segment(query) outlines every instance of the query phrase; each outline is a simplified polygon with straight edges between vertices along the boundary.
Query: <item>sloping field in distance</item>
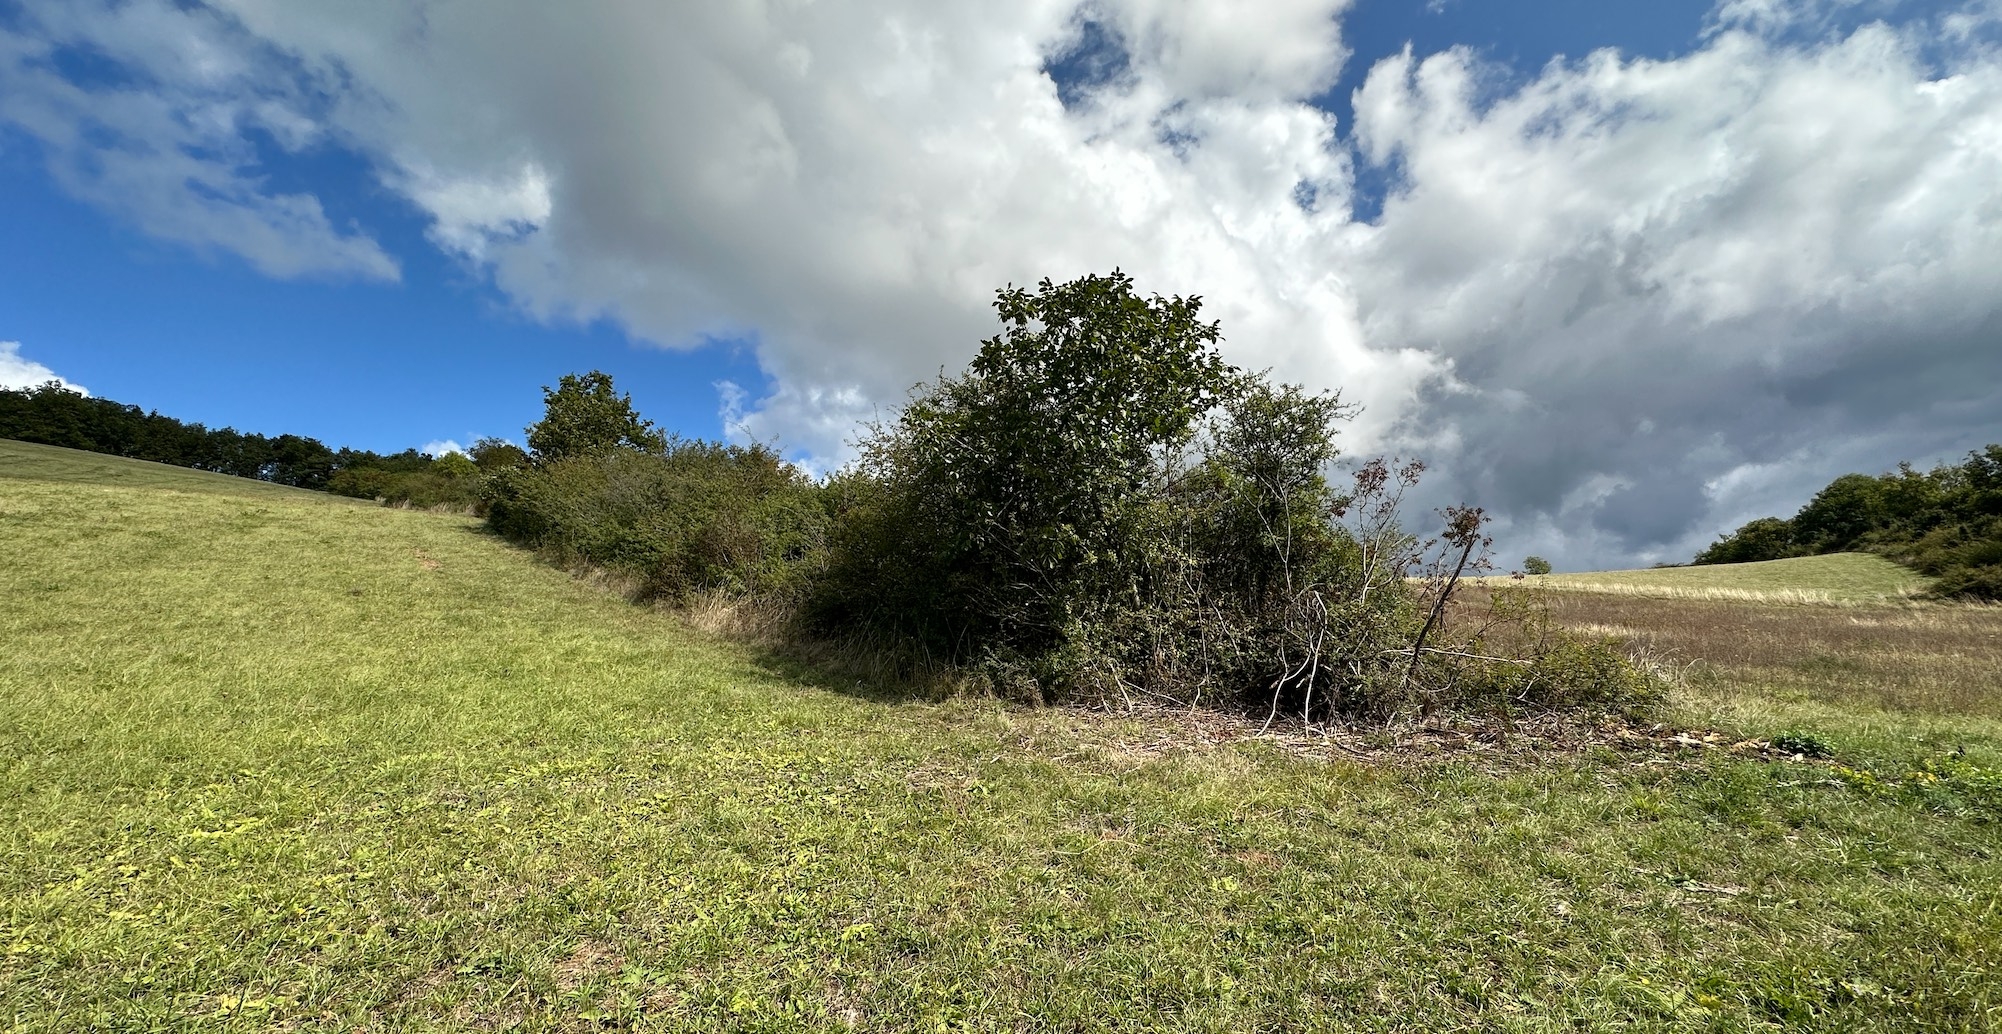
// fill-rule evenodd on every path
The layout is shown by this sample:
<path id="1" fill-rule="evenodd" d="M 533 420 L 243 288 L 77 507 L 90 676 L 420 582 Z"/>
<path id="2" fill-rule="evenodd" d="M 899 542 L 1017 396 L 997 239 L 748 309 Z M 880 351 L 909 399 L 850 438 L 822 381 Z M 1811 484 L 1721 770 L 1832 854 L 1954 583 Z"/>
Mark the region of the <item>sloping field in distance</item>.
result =
<path id="1" fill-rule="evenodd" d="M 1553 588 L 1671 598 L 1728 599 L 1780 603 L 1840 603 L 1875 602 L 1908 598 L 1923 592 L 1932 580 L 1876 555 L 1863 553 L 1841 553 L 1750 563 L 1549 575 L 1529 578 L 1528 582 Z M 1501 580 L 1498 575 L 1484 580 L 1491 582 Z"/>
<path id="2" fill-rule="evenodd" d="M 268 498 L 284 498 L 299 502 L 319 501 L 340 505 L 373 505 L 357 500 L 250 479 L 145 461 L 0 438 L 0 478 L 31 480 Z"/>

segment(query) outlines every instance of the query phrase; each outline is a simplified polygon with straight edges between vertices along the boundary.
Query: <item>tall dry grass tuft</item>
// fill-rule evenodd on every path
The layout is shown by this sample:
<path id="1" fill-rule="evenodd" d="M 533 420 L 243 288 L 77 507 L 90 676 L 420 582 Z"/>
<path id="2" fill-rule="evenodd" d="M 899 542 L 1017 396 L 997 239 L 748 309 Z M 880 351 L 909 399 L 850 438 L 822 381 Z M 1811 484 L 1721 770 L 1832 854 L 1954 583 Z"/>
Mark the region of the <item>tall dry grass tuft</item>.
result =
<path id="1" fill-rule="evenodd" d="M 420 504 L 407 499 L 383 501 L 379 503 L 389 509 L 409 511 L 416 511 L 448 516 L 472 517 L 480 515 L 480 508 L 476 503 L 442 502 Z"/>

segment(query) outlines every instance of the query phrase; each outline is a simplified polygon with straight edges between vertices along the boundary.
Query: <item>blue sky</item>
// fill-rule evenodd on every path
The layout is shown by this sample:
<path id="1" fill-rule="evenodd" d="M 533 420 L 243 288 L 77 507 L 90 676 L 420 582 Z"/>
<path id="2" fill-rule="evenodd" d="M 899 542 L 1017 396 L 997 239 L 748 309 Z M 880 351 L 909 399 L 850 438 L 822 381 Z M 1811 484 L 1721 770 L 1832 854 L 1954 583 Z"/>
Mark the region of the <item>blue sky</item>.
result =
<path id="1" fill-rule="evenodd" d="M 1490 506 L 1507 551 L 1539 552 L 1570 568 L 1679 559 L 1747 517 L 1790 510 L 1835 473 L 1944 458 L 2002 436 L 2002 302 L 1991 255 L 2002 252 L 2002 3 L 1791 0 L 1610 4 L 1571 0 L 1093 0 L 993 4 L 881 0 L 838 12 L 736 3 L 561 14 L 529 0 L 303 6 L 155 0 L 0 1 L 0 241 L 0 378 L 48 371 L 97 394 L 191 420 L 385 451 L 520 432 L 540 411 L 539 387 L 570 371 L 605 369 L 656 423 L 685 435 L 770 439 L 820 470 L 842 461 L 856 424 L 895 407 L 908 385 L 962 365 L 989 329 L 986 301 L 1002 284 L 1124 267 L 1147 289 L 1204 295 L 1235 361 L 1361 401 L 1350 451 L 1424 456 L 1436 470 L 1423 504 L 1468 500 Z"/>
<path id="2" fill-rule="evenodd" d="M 322 277 L 285 280 L 263 276 L 233 255 L 156 240 L 100 210 L 66 196 L 45 172 L 38 142 L 15 130 L 0 139 L 0 237 L 32 245 L 0 251 L 0 339 L 21 341 L 23 354 L 100 395 L 192 420 L 267 433 L 303 433 L 335 444 L 389 451 L 486 433 L 514 438 L 540 414 L 540 387 L 566 372 L 605 369 L 655 423 L 689 436 L 722 437 L 716 382 L 731 381 L 761 396 L 767 388 L 749 341 L 729 338 L 690 350 L 667 350 L 635 337 L 615 320 L 540 320 L 523 313 L 481 273 L 426 242 L 423 215 L 374 183 L 367 164 L 332 146 L 297 155 L 266 145 L 258 151 L 260 170 L 277 192 L 306 191 L 319 198 L 334 221 L 365 226 L 401 267 L 402 281 L 388 284 Z M 1654 57 L 1688 49 L 1702 29 L 1707 3 L 1608 4 L 1577 0 L 1462 0 L 1450 3 L 1364 0 L 1341 20 L 1354 55 L 1337 84 L 1316 100 L 1348 125 L 1348 99 L 1374 60 L 1410 45 L 1421 54 L 1467 45 L 1508 66 L 1532 72 L 1557 54 L 1579 55 L 1605 46 Z"/>
<path id="3" fill-rule="evenodd" d="M 0 139 L 0 238 L 18 243 L 0 251 L 0 340 L 22 341 L 21 354 L 98 395 L 191 421 L 270 434 L 297 433 L 342 446 L 393 452 L 448 440 L 469 446 L 480 434 L 522 440 L 522 429 L 541 415 L 541 387 L 565 373 L 604 368 L 652 420 L 688 436 L 721 437 L 716 382 L 728 380 L 755 391 L 765 383 L 743 341 L 724 340 L 692 351 L 671 351 L 637 341 L 614 321 L 539 320 L 523 312 L 480 273 L 426 242 L 421 215 L 379 188 L 353 156 L 329 149 L 295 157 L 273 147 L 260 154 L 271 180 L 316 194 L 334 219 L 365 225 L 402 267 L 400 281 L 385 283 L 321 275 L 286 280 L 263 275 L 233 254 L 158 240 L 63 192 L 43 169 L 37 143 L 14 132 Z"/>

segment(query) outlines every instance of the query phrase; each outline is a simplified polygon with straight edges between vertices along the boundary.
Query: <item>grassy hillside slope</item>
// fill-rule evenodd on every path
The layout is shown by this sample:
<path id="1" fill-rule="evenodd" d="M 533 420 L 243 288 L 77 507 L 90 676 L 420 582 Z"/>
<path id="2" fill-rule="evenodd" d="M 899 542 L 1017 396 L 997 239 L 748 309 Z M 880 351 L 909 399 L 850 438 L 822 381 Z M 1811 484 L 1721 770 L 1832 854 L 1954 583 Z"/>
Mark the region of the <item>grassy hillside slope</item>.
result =
<path id="1" fill-rule="evenodd" d="M 1711 748 L 1674 753 L 1593 748 L 1528 757 L 1502 750 L 1361 760 L 1313 740 L 1252 740 L 1061 711 L 913 701 L 815 678 L 611 597 L 497 543 L 464 518 L 350 505 L 311 495 L 198 492 L 20 476 L 0 465 L 0 1013 L 18 1031 L 197 1029 L 906 1030 L 1984 1029 L 2002 1020 L 2002 753 L 1979 719 L 1944 715 L 1922 741 L 1847 739 L 1840 715 L 1819 718 L 1842 767 Z"/>
<path id="2" fill-rule="evenodd" d="M 152 462 L 105 455 L 52 446 L 0 439 L 0 478 L 79 483 L 100 486 L 117 486 L 301 501 L 321 501 L 344 505 L 372 505 L 361 501 L 251 479 Z"/>
<path id="3" fill-rule="evenodd" d="M 1865 602 L 1907 598 L 1923 592 L 1932 580 L 1871 553 L 1842 553 L 1749 563 L 1549 575 L 1528 580 L 1553 588 L 1670 597 L 1761 600 L 1771 602 Z"/>

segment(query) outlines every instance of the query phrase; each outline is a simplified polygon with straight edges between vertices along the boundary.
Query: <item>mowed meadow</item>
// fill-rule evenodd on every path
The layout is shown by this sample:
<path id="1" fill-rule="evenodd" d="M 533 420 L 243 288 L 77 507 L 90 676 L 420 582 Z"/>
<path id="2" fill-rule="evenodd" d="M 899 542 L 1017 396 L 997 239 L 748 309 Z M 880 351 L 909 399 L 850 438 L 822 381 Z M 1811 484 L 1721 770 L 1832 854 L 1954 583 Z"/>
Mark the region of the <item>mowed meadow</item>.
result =
<path id="1" fill-rule="evenodd" d="M 1681 674 L 1661 729 L 1319 734 L 1208 715 L 1034 709 L 981 699 L 929 699 L 822 671 L 690 627 L 672 611 L 638 606 L 497 541 L 469 517 L 384 508 L 116 459 L 0 442 L 0 1022 L 17 1031 L 268 1030 L 1993 1030 L 2002 1018 L 2002 611 L 1931 603 L 1549 589 L 1553 619 L 1630 640 Z"/>

